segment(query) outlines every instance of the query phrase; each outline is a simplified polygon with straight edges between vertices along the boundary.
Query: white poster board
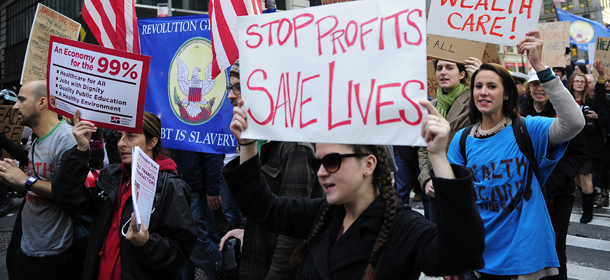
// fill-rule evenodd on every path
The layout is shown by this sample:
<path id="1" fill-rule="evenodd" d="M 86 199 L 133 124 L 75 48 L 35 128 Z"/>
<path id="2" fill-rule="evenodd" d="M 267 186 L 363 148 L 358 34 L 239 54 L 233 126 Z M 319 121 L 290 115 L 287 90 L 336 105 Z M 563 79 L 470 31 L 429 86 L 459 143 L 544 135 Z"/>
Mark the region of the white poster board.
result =
<path id="1" fill-rule="evenodd" d="M 141 150 L 139 146 L 135 146 L 132 151 L 132 173 L 131 182 L 132 200 L 138 231 L 143 222 L 148 227 L 153 206 L 159 169 L 159 165 Z"/>
<path id="2" fill-rule="evenodd" d="M 421 135 L 421 122 L 427 111 L 417 101 L 426 99 L 427 70 L 426 57 L 425 1 L 379 0 L 344 2 L 340 5 L 327 5 L 278 13 L 239 18 L 240 82 L 245 111 L 248 117 L 248 127 L 242 138 L 290 141 L 370 144 L 426 145 Z"/>
<path id="3" fill-rule="evenodd" d="M 516 46 L 529 30 L 536 29 L 540 12 L 542 0 L 492 0 L 488 1 L 472 0 L 431 0 L 428 25 L 428 33 L 438 35 L 498 44 L 512 46 Z"/>

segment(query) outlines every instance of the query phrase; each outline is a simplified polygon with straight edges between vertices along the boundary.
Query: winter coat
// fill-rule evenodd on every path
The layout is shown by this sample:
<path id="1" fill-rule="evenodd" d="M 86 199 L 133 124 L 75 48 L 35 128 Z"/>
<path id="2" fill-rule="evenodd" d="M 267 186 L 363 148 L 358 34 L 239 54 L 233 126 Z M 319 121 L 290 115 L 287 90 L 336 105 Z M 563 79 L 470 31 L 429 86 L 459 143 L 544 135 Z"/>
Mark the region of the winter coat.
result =
<path id="1" fill-rule="evenodd" d="M 608 101 L 608 97 L 605 93 L 605 85 L 601 83 L 596 83 L 595 90 L 595 98 L 589 98 L 584 105 L 589 106 L 590 110 L 592 110 L 598 115 L 598 119 L 592 119 L 586 118 L 587 122 L 591 121 L 595 124 L 595 129 L 589 130 L 585 127 L 582 132 L 584 136 L 587 146 L 587 152 L 583 159 L 601 159 L 605 148 L 605 136 L 602 128 L 607 124 L 607 117 L 605 113 L 605 106 Z"/>
<path id="2" fill-rule="evenodd" d="M 153 210 L 148 227 L 149 239 L 142 247 L 134 247 L 121 232 L 109 232 L 111 217 L 117 207 L 117 198 L 122 175 L 124 180 L 129 177 L 124 175 L 120 164 L 113 164 L 102 170 L 94 187 L 86 188 L 85 182 L 89 169 L 89 152 L 79 151 L 76 146 L 64 154 L 61 167 L 57 170 L 59 176 L 54 176 L 53 186 L 61 186 L 61 188 L 53 188 L 53 200 L 71 214 L 93 214 L 87 251 L 84 263 L 84 280 L 93 280 L 98 278 L 100 263 L 99 253 L 108 234 L 119 234 L 121 265 L 121 275 L 123 280 L 156 279 L 181 279 L 180 270 L 190 255 L 196 240 L 196 230 L 190 209 L 190 188 L 178 175 L 175 171 L 159 171 L 155 200 L 156 205 Z M 120 224 L 126 234 L 128 228 L 124 226 L 130 219 L 133 209 L 132 200 L 127 198 L 121 215 Z"/>
<path id="3" fill-rule="evenodd" d="M 469 118 L 469 103 L 471 96 L 471 92 L 468 88 L 457 98 L 449 109 L 445 118 L 450 124 L 450 134 L 446 149 L 448 151 L 451 140 L 458 131 L 465 127 L 472 125 L 472 124 Z M 418 157 L 420 172 L 418 179 L 423 189 L 427 181 L 430 181 L 430 167 L 428 164 L 428 154 L 427 147 L 421 147 L 418 152 Z M 436 108 L 437 102 L 436 98 L 432 102 Z"/>
<path id="4" fill-rule="evenodd" d="M 408 207 L 398 208 L 395 221 L 382 252 L 375 261 L 377 267 L 377 279 L 418 279 L 421 271 L 429 275 L 453 275 L 483 267 L 484 233 L 483 225 L 474 202 L 475 194 L 470 173 L 466 168 L 459 166 L 452 166 L 457 179 L 449 180 L 432 176 L 437 193 L 439 221 L 436 226 Z M 337 239 L 345 214 L 344 206 L 332 206 L 326 225 L 315 239 L 308 243 L 306 250 L 301 260 L 302 264 L 298 279 L 361 279 L 368 264 L 370 255 L 382 225 L 384 213 L 384 204 L 380 195 L 360 215 L 338 240 Z M 258 157 L 253 157 L 239 166 L 233 161 L 223 169 L 223 174 L 226 178 L 231 191 L 245 216 L 271 231 L 298 238 L 307 238 L 317 223 L 328 202 L 324 199 L 290 198 L 276 196 L 270 192 L 264 178 Z"/>

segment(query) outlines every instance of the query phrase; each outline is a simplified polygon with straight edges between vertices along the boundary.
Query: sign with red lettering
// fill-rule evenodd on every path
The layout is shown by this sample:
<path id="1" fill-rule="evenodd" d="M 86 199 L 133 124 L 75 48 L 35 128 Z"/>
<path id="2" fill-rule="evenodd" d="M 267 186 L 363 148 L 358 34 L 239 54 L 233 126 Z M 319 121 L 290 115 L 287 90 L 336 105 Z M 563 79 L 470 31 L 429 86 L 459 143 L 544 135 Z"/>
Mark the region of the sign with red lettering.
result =
<path id="1" fill-rule="evenodd" d="M 529 30 L 536 29 L 540 12 L 542 0 L 432 0 L 430 8 L 430 15 L 434 15 L 428 23 L 428 33 L 438 35 L 478 41 L 511 46 L 516 46 Z"/>
<path id="2" fill-rule="evenodd" d="M 421 123 L 426 112 L 417 101 L 426 99 L 426 53 L 425 0 L 348 1 L 339 5 L 327 5 L 278 13 L 239 18 L 240 82 L 245 111 L 248 118 L 248 127 L 241 136 L 247 139 L 263 139 L 285 141 L 370 144 L 426 145 L 421 135 Z"/>
<path id="3" fill-rule="evenodd" d="M 146 89 L 150 61 L 150 57 L 142 55 L 121 51 L 57 37 L 51 35 L 48 54 L 47 77 L 47 97 L 49 101 L 49 109 L 54 112 L 72 118 L 76 110 L 80 110 L 82 119 L 94 122 L 98 127 L 137 133 L 142 133 L 142 127 Z"/>
<path id="4" fill-rule="evenodd" d="M 565 51 L 566 47 L 570 48 L 570 21 L 562 21 L 560 22 L 551 22 L 538 24 L 538 28 L 540 32 L 540 37 L 544 42 L 544 46 L 542 54 L 542 60 L 544 65 L 552 67 L 566 67 Z"/>

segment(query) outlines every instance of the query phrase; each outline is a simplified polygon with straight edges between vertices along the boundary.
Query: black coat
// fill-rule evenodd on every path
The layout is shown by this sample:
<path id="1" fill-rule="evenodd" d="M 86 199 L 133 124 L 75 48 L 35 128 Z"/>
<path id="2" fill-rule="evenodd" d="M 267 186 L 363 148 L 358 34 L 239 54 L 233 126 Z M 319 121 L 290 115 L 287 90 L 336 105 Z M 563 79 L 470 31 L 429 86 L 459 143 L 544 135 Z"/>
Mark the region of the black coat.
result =
<path id="1" fill-rule="evenodd" d="M 605 92 L 605 85 L 601 83 L 596 83 L 595 90 L 595 99 L 588 98 L 585 105 L 598 114 L 598 119 L 593 119 L 585 118 L 586 122 L 592 121 L 595 126 L 595 129 L 589 130 L 585 127 L 582 131 L 587 145 L 587 151 L 585 159 L 599 159 L 603 157 L 605 146 L 605 136 L 602 130 L 607 124 L 607 117 L 605 113 L 605 108 L 608 98 Z"/>
<path id="2" fill-rule="evenodd" d="M 173 171 L 160 171 L 158 178 L 156 193 L 160 200 L 150 218 L 149 230 L 149 239 L 146 244 L 140 247 L 135 247 L 120 233 L 108 233 L 111 216 L 117 206 L 117 199 L 122 173 L 120 164 L 113 164 L 102 170 L 94 187 L 88 189 L 84 184 L 89 171 L 88 163 L 89 159 L 89 152 L 80 152 L 75 146 L 64 154 L 61 166 L 57 171 L 58 175 L 53 177 L 53 186 L 63 186 L 59 188 L 53 188 L 53 200 L 71 214 L 93 214 L 87 251 L 84 263 L 84 271 L 83 280 L 97 279 L 99 267 L 99 253 L 107 234 L 118 234 L 119 238 L 121 258 L 121 275 L 123 280 L 158 279 L 181 279 L 180 270 L 184 265 L 194 246 L 196 239 L 196 229 L 190 209 L 190 187 Z M 120 220 L 123 226 L 130 219 L 133 207 L 131 199 L 127 199 Z M 162 177 L 166 177 L 164 186 Z"/>
<path id="3" fill-rule="evenodd" d="M 575 188 L 574 187 L 573 180 L 578 174 L 584 163 L 584 157 L 587 152 L 587 145 L 583 133 L 581 132 L 571 139 L 566 151 L 555 167 L 544 185 L 546 189 L 547 195 L 553 197 L 573 193 Z M 553 118 L 557 115 L 551 103 L 547 101 L 547 106 L 539 113 L 534 109 L 533 100 L 531 97 L 527 97 L 520 105 L 521 116 L 541 116 Z"/>
<path id="4" fill-rule="evenodd" d="M 474 203 L 474 190 L 470 173 L 466 168 L 459 166 L 452 166 L 457 179 L 450 180 L 433 177 L 438 205 L 439 222 L 435 225 L 408 207 L 399 208 L 386 244 L 378 260 L 377 279 L 418 279 L 421 271 L 429 275 L 455 275 L 466 271 L 483 268 L 484 263 L 482 256 L 484 248 L 484 227 Z M 336 241 L 346 210 L 341 206 L 332 206 L 328 217 L 329 221 L 316 239 L 310 242 L 302 259 L 300 279 L 361 279 L 383 222 L 384 208 L 381 197 L 377 197 L 360 215 L 338 241 Z M 244 215 L 272 231 L 298 238 L 307 238 L 327 205 L 326 199 L 288 198 L 276 196 L 269 191 L 263 175 L 258 157 L 255 157 L 236 167 L 235 160 L 225 167 L 223 173 L 234 196 Z"/>

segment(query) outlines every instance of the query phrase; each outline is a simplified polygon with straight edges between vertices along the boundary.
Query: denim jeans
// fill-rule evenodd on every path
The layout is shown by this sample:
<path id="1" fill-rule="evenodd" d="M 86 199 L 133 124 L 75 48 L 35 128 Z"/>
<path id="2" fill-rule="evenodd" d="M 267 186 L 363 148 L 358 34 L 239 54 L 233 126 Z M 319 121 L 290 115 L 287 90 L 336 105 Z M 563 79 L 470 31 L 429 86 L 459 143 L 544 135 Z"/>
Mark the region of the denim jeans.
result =
<path id="1" fill-rule="evenodd" d="M 224 214 L 228 221 L 228 230 L 236 229 L 242 222 L 242 215 L 239 208 L 232 195 L 229 189 L 226 181 L 223 176 L 221 189 L 222 207 L 223 214 Z"/>
<path id="2" fill-rule="evenodd" d="M 215 271 L 215 263 L 221 259 L 221 254 L 219 250 L 219 237 L 216 228 L 213 212 L 209 208 L 207 204 L 207 198 L 204 190 L 202 191 L 196 191 L 192 192 L 191 205 L 191 209 L 197 229 L 197 240 L 190 257 L 186 262 L 183 268 L 182 273 L 184 280 L 195 280 L 195 265 L 201 269 L 206 275 L 209 280 L 216 280 Z"/>
<path id="3" fill-rule="evenodd" d="M 395 177 L 396 181 L 397 191 L 404 205 L 405 204 L 409 204 L 410 194 L 413 184 L 418 184 L 417 177 L 419 173 L 419 168 L 417 158 L 410 159 L 404 158 L 399 155 L 395 155 L 395 162 L 398 169 L 395 173 Z"/>

